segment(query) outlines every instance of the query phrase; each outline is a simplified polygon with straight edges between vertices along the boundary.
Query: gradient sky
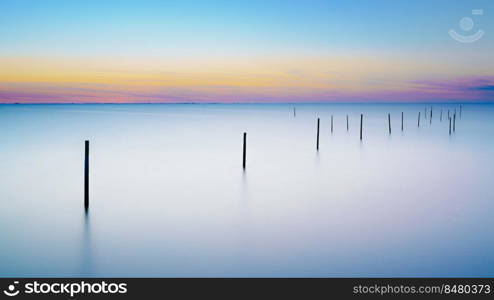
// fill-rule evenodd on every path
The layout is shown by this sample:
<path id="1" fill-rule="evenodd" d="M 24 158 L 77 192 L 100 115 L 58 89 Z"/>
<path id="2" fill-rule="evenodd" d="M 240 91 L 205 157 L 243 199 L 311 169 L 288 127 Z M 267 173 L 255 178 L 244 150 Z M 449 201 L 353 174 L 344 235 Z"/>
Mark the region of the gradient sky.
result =
<path id="1" fill-rule="evenodd" d="M 494 102 L 494 0 L 413 0 L 264 1 L 172 1 L 134 0 L 104 1 L 0 0 L 0 103 L 93 102 L 426 102 L 456 101 Z M 467 36 L 481 29 L 486 33 L 479 41 L 468 44 L 455 41 L 447 34 L 452 29 Z M 460 29 L 459 22 L 464 16 L 474 19 L 474 28 L 467 32 Z M 472 15 L 472 9 L 484 9 L 484 15 Z"/>

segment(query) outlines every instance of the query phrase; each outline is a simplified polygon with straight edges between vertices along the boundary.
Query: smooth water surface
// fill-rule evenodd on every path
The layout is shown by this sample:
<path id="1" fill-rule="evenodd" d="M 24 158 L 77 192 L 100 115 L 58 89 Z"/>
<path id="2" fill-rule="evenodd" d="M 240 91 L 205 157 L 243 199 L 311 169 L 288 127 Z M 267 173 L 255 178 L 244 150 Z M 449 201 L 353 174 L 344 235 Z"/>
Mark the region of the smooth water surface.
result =
<path id="1" fill-rule="evenodd" d="M 222 104 L 102 105 L 0 105 L 0 276 L 382 276 L 494 276 L 494 105 L 463 104 L 460 118 L 459 105 L 445 104 L 347 104 L 302 104 L 288 105 Z M 86 215 L 83 207 L 84 142 L 90 139 L 90 209 Z M 242 170 L 242 133 L 247 131 L 247 170 Z M 448 108 L 451 116 L 457 110 L 456 131 L 449 135 Z M 321 118 L 320 151 L 316 151 L 316 117 Z M 359 138 L 360 113 L 364 113 L 363 142 Z M 433 109 L 433 120 L 423 118 L 426 106 Z M 387 113 L 391 113 L 392 133 L 388 132 Z M 421 127 L 416 127 L 419 110 L 421 114 Z M 402 110 L 404 114 L 404 130 L 400 128 Z M 334 118 L 333 134 L 330 130 L 331 114 Z M 347 113 L 349 117 L 349 131 L 345 128 Z"/>

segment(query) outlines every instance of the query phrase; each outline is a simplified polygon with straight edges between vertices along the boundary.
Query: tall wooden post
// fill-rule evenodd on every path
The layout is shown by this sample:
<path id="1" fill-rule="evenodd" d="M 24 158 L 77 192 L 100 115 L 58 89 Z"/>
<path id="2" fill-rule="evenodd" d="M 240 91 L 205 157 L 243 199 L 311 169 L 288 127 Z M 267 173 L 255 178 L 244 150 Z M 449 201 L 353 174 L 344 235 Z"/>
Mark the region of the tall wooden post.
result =
<path id="1" fill-rule="evenodd" d="M 418 114 L 418 118 L 417 127 L 420 127 L 420 119 L 421 115 L 420 117 L 421 113 L 420 111 Z"/>
<path id="2" fill-rule="evenodd" d="M 88 210 L 89 206 L 89 142 L 87 139 L 85 142 L 85 151 L 84 170 L 84 206 L 86 211 Z"/>
<path id="3" fill-rule="evenodd" d="M 391 134 L 391 124 L 390 117 L 390 113 L 388 113 L 388 122 L 389 134 Z"/>
<path id="4" fill-rule="evenodd" d="M 244 171 L 246 167 L 246 138 L 247 134 L 248 133 L 244 132 L 243 137 L 243 167 Z"/>
<path id="5" fill-rule="evenodd" d="M 362 140 L 363 126 L 363 114 L 361 114 L 360 123 L 360 140 Z"/>
<path id="6" fill-rule="evenodd" d="M 320 124 L 320 120 L 318 117 L 317 122 L 317 133 L 316 148 L 317 152 L 319 149 L 319 138 Z"/>
<path id="7" fill-rule="evenodd" d="M 403 131 L 404 127 L 404 112 L 402 112 L 401 115 L 401 131 Z"/>

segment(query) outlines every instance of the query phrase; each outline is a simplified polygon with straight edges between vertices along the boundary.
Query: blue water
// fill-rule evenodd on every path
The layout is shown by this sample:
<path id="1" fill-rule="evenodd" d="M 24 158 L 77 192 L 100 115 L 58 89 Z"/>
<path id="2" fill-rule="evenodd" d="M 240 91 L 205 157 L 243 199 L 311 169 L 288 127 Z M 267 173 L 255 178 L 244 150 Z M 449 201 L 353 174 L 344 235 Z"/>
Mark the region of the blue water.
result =
<path id="1" fill-rule="evenodd" d="M 305 104 L 109 105 L 0 105 L 0 276 L 317 276 L 494 276 L 494 124 L 494 105 L 463 104 L 461 118 L 458 104 Z M 90 208 L 87 215 L 83 208 L 83 174 L 84 142 L 90 139 Z M 457 110 L 456 131 L 449 135 L 447 109 Z M 242 133 L 247 131 L 247 170 L 242 172 Z M 321 117 L 320 150 L 316 152 L 316 120 Z M 364 115 L 363 140 L 359 140 L 360 113 Z M 434 119 L 424 119 L 424 109 L 432 107 Z M 391 113 L 392 133 L 388 132 L 387 113 Z M 334 115 L 334 131 L 330 132 L 330 115 Z M 417 127 L 418 111 L 422 113 L 421 126 Z M 404 131 L 400 127 L 402 110 L 404 114 Z M 349 117 L 349 132 L 345 129 L 347 113 Z"/>

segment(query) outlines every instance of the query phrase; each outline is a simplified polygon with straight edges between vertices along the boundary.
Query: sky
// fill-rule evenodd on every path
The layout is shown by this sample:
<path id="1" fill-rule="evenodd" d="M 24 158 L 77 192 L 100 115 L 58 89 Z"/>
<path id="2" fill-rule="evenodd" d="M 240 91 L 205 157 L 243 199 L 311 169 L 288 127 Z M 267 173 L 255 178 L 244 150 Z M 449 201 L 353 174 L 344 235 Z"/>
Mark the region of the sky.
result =
<path id="1" fill-rule="evenodd" d="M 236 103 L 309 102 L 494 102 L 494 0 L 350 0 L 302 1 L 278 0 L 221 1 L 109 0 L 62 1 L 48 0 L 0 0 L 0 103 L 140 103 L 163 102 L 177 103 L 206 102 Z M 475 42 L 466 42 L 465 37 L 478 38 Z M 481 9 L 481 14 L 471 11 Z"/>

